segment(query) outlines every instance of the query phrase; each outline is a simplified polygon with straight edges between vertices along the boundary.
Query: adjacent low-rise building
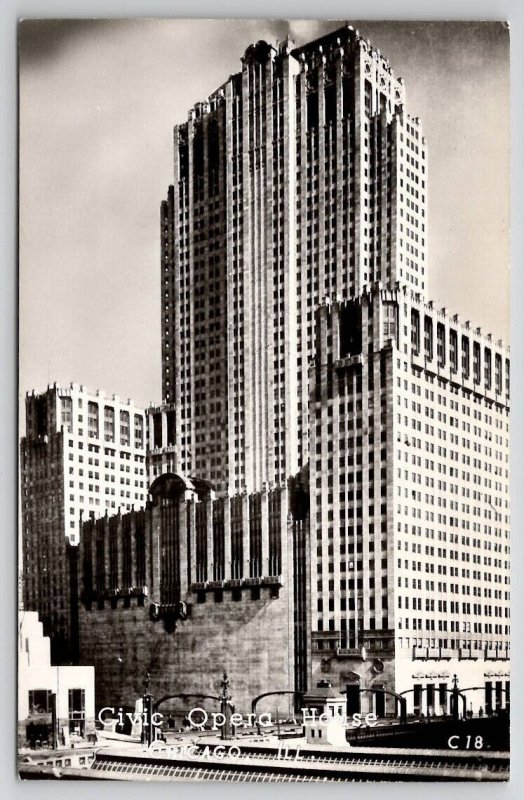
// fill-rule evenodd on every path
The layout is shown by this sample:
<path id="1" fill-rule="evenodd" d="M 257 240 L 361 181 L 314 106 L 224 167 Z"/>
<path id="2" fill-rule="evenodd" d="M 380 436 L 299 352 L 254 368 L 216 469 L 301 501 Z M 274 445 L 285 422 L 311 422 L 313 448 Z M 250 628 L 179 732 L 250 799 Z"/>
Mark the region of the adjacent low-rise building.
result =
<path id="1" fill-rule="evenodd" d="M 18 741 L 20 747 L 39 743 L 55 746 L 85 739 L 95 731 L 94 685 L 95 674 L 93 666 L 60 666 L 51 664 L 50 639 L 43 635 L 43 627 L 36 612 L 19 611 L 18 649 Z"/>

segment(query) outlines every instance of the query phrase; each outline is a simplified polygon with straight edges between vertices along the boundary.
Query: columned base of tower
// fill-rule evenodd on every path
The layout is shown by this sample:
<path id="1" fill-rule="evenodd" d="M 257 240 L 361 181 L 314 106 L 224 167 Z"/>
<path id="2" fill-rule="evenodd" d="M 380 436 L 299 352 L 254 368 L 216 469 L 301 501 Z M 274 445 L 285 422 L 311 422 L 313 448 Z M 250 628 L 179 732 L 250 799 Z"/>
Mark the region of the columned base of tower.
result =
<path id="1" fill-rule="evenodd" d="M 347 694 L 348 712 L 374 713 L 381 717 L 393 717 L 397 715 L 398 708 L 393 694 L 395 683 L 395 662 L 393 649 L 370 650 L 356 642 L 354 647 L 339 647 L 326 651 L 321 645 L 319 634 L 313 633 L 312 673 L 311 682 L 313 687 L 322 681 L 328 681 L 332 687 Z"/>
<path id="2" fill-rule="evenodd" d="M 502 710 L 509 710 L 510 698 L 510 664 L 505 651 L 494 648 L 476 651 L 464 650 L 449 650 L 425 648 L 409 649 L 397 649 L 395 660 L 395 689 L 406 697 L 408 714 L 427 717 L 454 714 L 454 697 L 457 697 L 458 708 L 456 712 L 461 718 L 472 716 L 487 716 Z"/>
<path id="3" fill-rule="evenodd" d="M 361 648 L 338 648 L 328 651 L 318 651 L 318 640 L 312 658 L 311 685 L 316 686 L 322 681 L 328 681 L 333 688 L 346 693 L 348 700 L 348 712 L 374 713 L 380 718 L 393 718 L 405 715 L 409 718 L 424 718 L 456 715 L 460 718 L 482 717 L 510 710 L 510 664 L 505 648 L 488 648 L 478 651 L 463 650 L 451 651 L 423 648 L 397 648 L 380 652 Z"/>

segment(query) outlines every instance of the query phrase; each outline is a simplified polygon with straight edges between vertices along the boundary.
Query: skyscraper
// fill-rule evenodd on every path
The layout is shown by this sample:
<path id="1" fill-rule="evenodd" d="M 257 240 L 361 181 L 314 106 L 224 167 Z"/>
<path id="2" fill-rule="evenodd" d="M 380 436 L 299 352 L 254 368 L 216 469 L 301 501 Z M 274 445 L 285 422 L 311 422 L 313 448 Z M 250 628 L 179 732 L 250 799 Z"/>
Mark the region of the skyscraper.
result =
<path id="1" fill-rule="evenodd" d="M 485 689 L 484 708 L 501 705 L 509 658 L 509 358 L 501 342 L 435 307 L 427 298 L 427 158 L 420 122 L 407 114 L 405 83 L 395 77 L 388 61 L 349 25 L 299 48 L 286 40 L 276 47 L 261 41 L 246 48 L 241 70 L 190 111 L 188 121 L 175 128 L 174 183 L 161 207 L 162 370 L 164 408 L 152 411 L 158 475 L 164 468 L 209 480 L 219 493 L 238 494 L 281 486 L 302 470 L 311 494 L 310 533 L 311 680 L 329 672 L 336 683 L 408 691 L 411 710 L 449 709 L 450 675 Z M 487 662 L 497 662 L 499 681 L 492 681 Z"/>
<path id="2" fill-rule="evenodd" d="M 425 147 L 418 122 L 404 112 L 405 91 L 402 80 L 396 80 L 388 62 L 349 26 L 297 49 L 287 40 L 276 48 L 262 41 L 247 48 L 242 61 L 242 71 L 232 77 L 205 102 L 194 105 L 187 123 L 175 127 L 175 181 L 161 210 L 162 256 L 162 350 L 164 402 L 175 404 L 178 467 L 184 472 L 206 475 L 220 491 L 235 492 L 282 484 L 308 462 L 308 366 L 315 353 L 314 309 L 324 297 L 354 297 L 378 279 L 391 288 L 398 279 L 423 295 L 425 290 L 426 180 Z"/>
<path id="3" fill-rule="evenodd" d="M 54 384 L 41 394 L 30 393 L 26 397 L 26 434 L 21 441 L 21 518 L 24 609 L 38 612 L 46 635 L 50 637 L 53 657 L 57 661 L 70 659 L 71 617 L 71 591 L 66 544 L 79 545 L 80 518 L 101 517 L 107 511 L 128 510 L 143 506 L 147 497 L 145 457 L 145 414 L 129 401 L 123 402 L 115 395 L 109 398 L 99 391 L 95 394 L 75 384 L 65 388 Z"/>

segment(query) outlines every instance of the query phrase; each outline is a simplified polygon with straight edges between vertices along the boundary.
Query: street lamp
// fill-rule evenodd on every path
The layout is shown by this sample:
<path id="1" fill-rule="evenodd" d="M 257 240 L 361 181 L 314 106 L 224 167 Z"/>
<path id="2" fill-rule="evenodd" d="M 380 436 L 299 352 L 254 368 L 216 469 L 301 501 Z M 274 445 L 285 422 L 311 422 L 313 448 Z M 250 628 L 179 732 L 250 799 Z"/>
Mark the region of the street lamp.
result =
<path id="1" fill-rule="evenodd" d="M 141 736 L 142 742 L 149 746 L 153 740 L 153 727 L 151 722 L 151 718 L 153 711 L 153 696 L 149 693 L 150 677 L 149 671 L 147 671 L 143 684 L 144 687 L 142 699 L 142 732 Z"/>
<path id="2" fill-rule="evenodd" d="M 459 695 L 458 684 L 458 677 L 454 673 L 452 681 L 453 685 L 452 692 L 452 714 L 454 721 L 458 721 L 459 717 L 458 702 Z"/>
<path id="3" fill-rule="evenodd" d="M 220 696 L 220 700 L 221 712 L 224 717 L 224 723 L 221 730 L 221 739 L 229 739 L 232 733 L 230 720 L 231 700 L 231 695 L 229 690 L 230 682 L 226 672 L 224 672 L 222 681 L 221 682 L 221 686 L 222 690 Z"/>

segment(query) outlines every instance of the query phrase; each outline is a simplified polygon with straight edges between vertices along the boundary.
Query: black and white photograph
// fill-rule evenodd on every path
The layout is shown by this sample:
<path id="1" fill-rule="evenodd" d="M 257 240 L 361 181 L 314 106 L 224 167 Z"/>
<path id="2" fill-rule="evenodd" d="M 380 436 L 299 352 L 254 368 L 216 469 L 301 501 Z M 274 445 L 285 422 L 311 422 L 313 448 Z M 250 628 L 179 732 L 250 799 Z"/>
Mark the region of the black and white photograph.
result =
<path id="1" fill-rule="evenodd" d="M 265 783 L 508 781 L 510 772 L 510 27 L 506 21 L 131 18 L 23 19 L 18 23 L 19 473 L 18 600 L 18 773 L 21 779 Z"/>

